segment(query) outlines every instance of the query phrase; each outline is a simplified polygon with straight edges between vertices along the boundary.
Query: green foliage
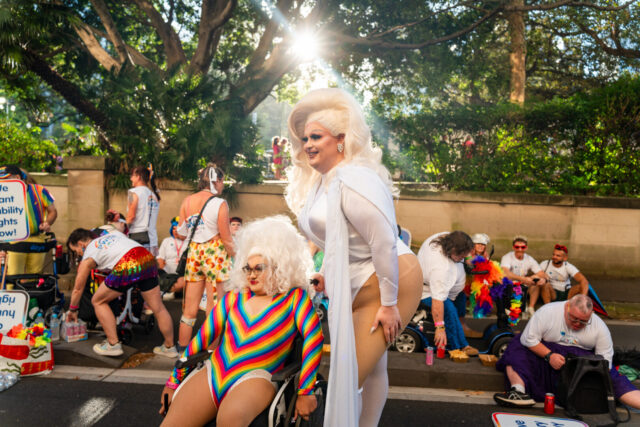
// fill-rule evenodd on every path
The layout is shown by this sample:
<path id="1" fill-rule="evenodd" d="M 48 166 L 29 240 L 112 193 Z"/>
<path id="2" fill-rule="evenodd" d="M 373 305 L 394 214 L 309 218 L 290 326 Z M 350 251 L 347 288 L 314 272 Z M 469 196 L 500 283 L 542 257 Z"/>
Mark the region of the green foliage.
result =
<path id="1" fill-rule="evenodd" d="M 640 77 L 626 77 L 606 87 L 587 93 L 580 93 L 568 98 L 528 104 L 522 108 L 509 104 L 483 107 L 479 106 L 458 106 L 400 117 L 390 122 L 396 139 L 400 143 L 400 154 L 392 157 L 404 179 L 434 181 L 447 189 L 458 190 L 625 196 L 640 195 L 640 177 L 637 173 L 640 161 Z M 411 164 L 403 164 L 410 158 Z"/>
<path id="2" fill-rule="evenodd" d="M 60 153 L 58 148 L 51 140 L 44 140 L 39 137 L 40 128 L 36 128 L 29 130 L 25 130 L 11 123 L 0 121 L 0 164 L 15 164 L 29 171 L 36 171 L 55 172 L 59 162 Z"/>

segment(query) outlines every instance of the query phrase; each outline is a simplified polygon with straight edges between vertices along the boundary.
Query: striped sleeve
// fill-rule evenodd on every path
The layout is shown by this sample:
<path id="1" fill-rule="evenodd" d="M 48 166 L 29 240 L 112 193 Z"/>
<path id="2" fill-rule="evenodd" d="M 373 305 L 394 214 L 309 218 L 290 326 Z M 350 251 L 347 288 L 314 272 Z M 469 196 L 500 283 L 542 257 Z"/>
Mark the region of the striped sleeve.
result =
<path id="1" fill-rule="evenodd" d="M 189 344 L 182 355 L 182 357 L 187 357 L 196 354 L 205 349 L 221 334 L 224 328 L 229 309 L 237 297 L 237 293 L 233 292 L 228 292 L 219 302 L 210 313 L 201 327 Z M 175 390 L 186 377 L 191 369 L 185 368 L 179 369 L 175 368 L 165 385 L 170 388 Z"/>
<path id="2" fill-rule="evenodd" d="M 303 337 L 302 364 L 300 375 L 298 394 L 303 395 L 308 395 L 313 393 L 317 374 L 321 359 L 323 339 L 322 331 L 319 319 L 307 292 L 298 288 L 294 299 L 295 321 L 296 327 Z"/>

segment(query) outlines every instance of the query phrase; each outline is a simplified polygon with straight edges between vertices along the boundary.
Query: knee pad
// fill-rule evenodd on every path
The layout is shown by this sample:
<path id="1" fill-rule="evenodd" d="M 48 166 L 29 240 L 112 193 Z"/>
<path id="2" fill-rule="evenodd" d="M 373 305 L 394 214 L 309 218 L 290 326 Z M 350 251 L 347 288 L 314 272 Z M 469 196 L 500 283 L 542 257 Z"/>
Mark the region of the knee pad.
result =
<path id="1" fill-rule="evenodd" d="M 184 316 L 181 316 L 180 322 L 185 324 L 190 327 L 193 327 L 196 321 L 196 318 L 188 318 L 183 315 Z"/>

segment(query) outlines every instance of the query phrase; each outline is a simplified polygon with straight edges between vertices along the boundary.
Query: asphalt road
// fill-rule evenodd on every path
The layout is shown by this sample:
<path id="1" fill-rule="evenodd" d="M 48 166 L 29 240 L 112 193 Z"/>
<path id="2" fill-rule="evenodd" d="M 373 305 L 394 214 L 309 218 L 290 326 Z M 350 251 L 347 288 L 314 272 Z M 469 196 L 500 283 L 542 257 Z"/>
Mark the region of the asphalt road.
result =
<path id="1" fill-rule="evenodd" d="M 159 425 L 163 419 L 157 412 L 159 408 L 159 397 L 163 386 L 143 384 L 114 383 L 74 380 L 64 380 L 32 377 L 23 379 L 13 387 L 0 393 L 0 424 L 4 427 L 68 426 L 72 427 L 101 426 L 142 427 Z M 400 400 L 388 400 L 379 426 L 397 427 L 402 426 L 493 426 L 491 418 L 493 412 L 505 412 L 504 408 L 493 405 L 470 404 L 463 400 L 455 402 L 443 402 Z M 535 415 L 544 415 L 540 408 L 522 410 L 506 411 Z M 555 416 L 564 417 L 563 411 L 559 408 Z"/>

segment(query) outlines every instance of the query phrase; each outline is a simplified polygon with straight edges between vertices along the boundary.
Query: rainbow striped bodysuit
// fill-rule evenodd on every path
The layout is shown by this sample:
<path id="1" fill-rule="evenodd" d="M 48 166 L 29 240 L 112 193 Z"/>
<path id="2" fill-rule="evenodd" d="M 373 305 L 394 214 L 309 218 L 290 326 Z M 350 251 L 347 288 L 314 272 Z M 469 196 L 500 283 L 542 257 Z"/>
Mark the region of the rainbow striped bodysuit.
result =
<path id="1" fill-rule="evenodd" d="M 210 358 L 212 395 L 217 408 L 235 382 L 248 372 L 261 368 L 272 374 L 281 369 L 293 347 L 293 341 L 299 331 L 303 338 L 302 365 L 299 383 L 298 394 L 312 394 L 320 362 L 323 339 L 320 323 L 315 310 L 307 292 L 300 288 L 292 288 L 288 292 L 274 295 L 271 304 L 260 313 L 255 315 L 248 314 L 245 303 L 255 294 L 251 291 L 233 292 L 227 293 L 210 313 L 204 323 L 183 354 L 188 357 L 201 351 L 210 345 L 218 336 L 222 335 L 220 342 Z M 175 369 L 165 385 L 175 390 L 188 373 L 186 368 L 181 370 Z"/>

